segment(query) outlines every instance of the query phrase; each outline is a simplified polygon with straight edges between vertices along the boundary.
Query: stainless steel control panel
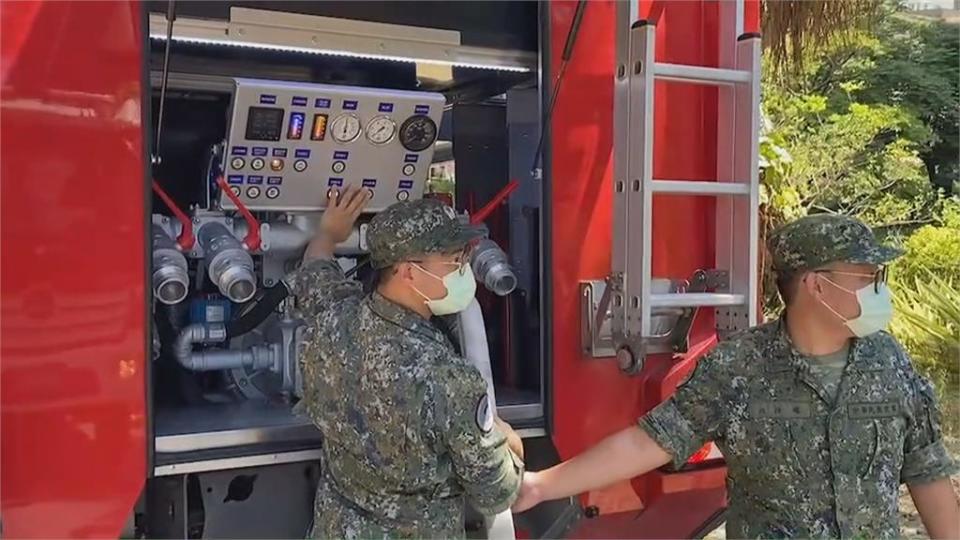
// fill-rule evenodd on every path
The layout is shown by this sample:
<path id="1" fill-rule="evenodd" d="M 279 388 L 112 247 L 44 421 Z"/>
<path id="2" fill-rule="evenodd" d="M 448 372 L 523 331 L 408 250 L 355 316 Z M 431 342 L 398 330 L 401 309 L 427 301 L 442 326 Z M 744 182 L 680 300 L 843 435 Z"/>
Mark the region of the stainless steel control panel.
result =
<path id="1" fill-rule="evenodd" d="M 367 210 L 377 212 L 398 201 L 420 198 L 423 193 L 445 104 L 443 94 L 328 85 L 245 79 L 237 79 L 228 134 L 224 171 L 227 183 L 243 204 L 252 210 L 295 211 L 316 211 L 324 208 L 329 194 L 352 184 L 366 189 L 371 197 Z M 221 193 L 220 205 L 227 209 L 237 208 L 226 193 Z"/>

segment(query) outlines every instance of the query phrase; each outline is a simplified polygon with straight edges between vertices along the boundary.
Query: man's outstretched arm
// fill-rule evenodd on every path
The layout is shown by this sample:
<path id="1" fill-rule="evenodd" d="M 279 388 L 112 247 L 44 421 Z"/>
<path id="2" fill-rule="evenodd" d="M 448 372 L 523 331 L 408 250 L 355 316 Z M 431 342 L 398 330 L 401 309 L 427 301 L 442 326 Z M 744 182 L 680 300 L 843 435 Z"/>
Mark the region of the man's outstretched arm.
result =
<path id="1" fill-rule="evenodd" d="M 513 508 L 515 512 L 522 512 L 544 501 L 569 497 L 584 492 L 599 489 L 620 481 L 640 475 L 671 461 L 671 456 L 662 448 L 640 427 L 633 426 L 608 437 L 579 456 L 541 472 L 527 472 L 523 479 L 520 496 Z"/>
<path id="2" fill-rule="evenodd" d="M 945 477 L 927 483 L 917 484 L 909 484 L 908 488 L 929 536 L 934 539 L 960 539 L 960 504 L 949 477 Z"/>
<path id="3" fill-rule="evenodd" d="M 707 441 L 722 437 L 729 412 L 735 408 L 731 404 L 739 399 L 732 387 L 728 367 L 731 359 L 739 353 L 736 344 L 722 344 L 698 363 L 690 377 L 679 385 L 675 394 L 642 417 L 637 425 L 623 430 L 605 439 L 579 456 L 545 471 L 534 473 L 528 471 L 523 480 L 519 502 L 514 507 L 514 511 L 523 511 L 543 501 L 567 497 L 580 493 L 601 488 L 645 473 L 671 461 L 679 466 Z M 731 406 L 720 406 L 726 400 Z"/>

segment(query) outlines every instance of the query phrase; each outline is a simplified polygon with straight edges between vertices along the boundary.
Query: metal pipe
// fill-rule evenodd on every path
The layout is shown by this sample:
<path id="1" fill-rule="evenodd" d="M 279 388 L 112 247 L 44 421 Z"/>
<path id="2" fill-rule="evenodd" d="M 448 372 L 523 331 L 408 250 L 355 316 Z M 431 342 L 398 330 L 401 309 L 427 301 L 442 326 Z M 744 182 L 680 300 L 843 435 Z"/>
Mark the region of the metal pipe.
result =
<path id="1" fill-rule="evenodd" d="M 264 236 L 269 242 L 269 251 L 273 253 L 280 249 L 284 253 L 297 253 L 305 247 L 317 229 L 322 213 L 304 213 L 293 216 L 293 224 L 281 223 L 271 223 L 269 232 Z M 336 246 L 335 254 L 341 256 L 361 255 L 367 252 L 365 238 L 361 239 L 361 228 L 366 228 L 358 223 L 353 229 L 348 239 Z"/>
<path id="2" fill-rule="evenodd" d="M 650 301 L 651 308 L 672 308 L 695 307 L 709 307 L 742 306 L 745 304 L 745 295 L 741 294 L 713 293 L 674 293 L 670 294 L 650 294 Z"/>
<path id="3" fill-rule="evenodd" d="M 256 281 L 252 259 L 237 239 L 222 223 L 211 222 L 202 226 L 198 232 L 198 238 L 208 260 L 208 274 L 212 282 L 216 284 L 222 294 L 235 303 L 245 302 L 254 296 L 256 289 Z"/>
<path id="4" fill-rule="evenodd" d="M 710 85 L 748 83 L 752 80 L 752 74 L 748 71 L 732 69 L 714 68 L 657 62 L 654 68 L 655 77 L 659 80 L 669 80 L 688 83 Z"/>
<path id="5" fill-rule="evenodd" d="M 751 193 L 751 185 L 737 182 L 690 181 L 670 180 L 659 180 L 655 179 L 650 182 L 650 186 L 654 193 L 667 194 L 667 193 L 697 195 L 744 195 L 749 196 Z"/>
<path id="6" fill-rule="evenodd" d="M 474 249 L 471 262 L 476 278 L 485 285 L 487 289 L 500 296 L 505 296 L 513 291 L 517 284 L 517 278 L 503 250 L 493 241 L 489 239 L 482 239 Z"/>
<path id="7" fill-rule="evenodd" d="M 209 325 L 194 324 L 186 327 L 178 336 L 175 347 L 175 355 L 179 363 L 185 368 L 192 371 L 211 371 L 250 367 L 254 369 L 275 369 L 276 360 L 278 356 L 275 345 L 260 345 L 243 350 L 214 350 L 192 351 L 194 344 L 222 343 L 226 338 L 224 326 L 219 324 Z"/>
<path id="8" fill-rule="evenodd" d="M 286 258 L 300 255 L 315 233 L 319 216 L 307 214 L 302 214 L 293 217 L 293 223 L 279 222 L 268 223 L 262 235 L 261 242 L 261 249 L 265 255 Z M 344 256 L 359 255 L 365 252 L 361 247 L 360 227 L 355 226 L 348 239 L 336 246 L 335 254 Z M 235 221 L 234 230 L 235 236 L 240 237 L 245 236 L 248 228 L 245 222 Z"/>
<path id="9" fill-rule="evenodd" d="M 187 262 L 184 256 L 176 247 L 174 240 L 159 225 L 152 225 L 152 285 L 155 298 L 161 302 L 170 305 L 179 303 L 187 296 L 189 289 L 189 279 Z"/>

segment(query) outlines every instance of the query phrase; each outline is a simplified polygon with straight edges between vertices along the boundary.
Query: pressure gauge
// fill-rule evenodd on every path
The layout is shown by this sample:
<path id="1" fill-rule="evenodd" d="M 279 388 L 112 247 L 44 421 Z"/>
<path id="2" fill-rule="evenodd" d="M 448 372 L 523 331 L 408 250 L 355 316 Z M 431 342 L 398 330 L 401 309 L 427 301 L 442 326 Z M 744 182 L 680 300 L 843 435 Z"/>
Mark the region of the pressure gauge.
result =
<path id="1" fill-rule="evenodd" d="M 347 113 L 339 116 L 334 119 L 330 126 L 330 132 L 332 136 L 337 142 L 344 143 L 352 142 L 358 138 L 361 132 L 361 124 L 359 118 L 355 115 Z"/>
<path id="2" fill-rule="evenodd" d="M 366 137 L 372 143 L 378 145 L 382 145 L 390 142 L 393 138 L 396 132 L 396 123 L 388 117 L 384 116 L 377 116 L 370 121 L 366 128 Z"/>
<path id="3" fill-rule="evenodd" d="M 404 148 L 410 151 L 419 152 L 429 148 L 437 138 L 437 127 L 434 121 L 427 116 L 421 115 L 415 115 L 404 121 L 400 129 L 400 141 Z"/>

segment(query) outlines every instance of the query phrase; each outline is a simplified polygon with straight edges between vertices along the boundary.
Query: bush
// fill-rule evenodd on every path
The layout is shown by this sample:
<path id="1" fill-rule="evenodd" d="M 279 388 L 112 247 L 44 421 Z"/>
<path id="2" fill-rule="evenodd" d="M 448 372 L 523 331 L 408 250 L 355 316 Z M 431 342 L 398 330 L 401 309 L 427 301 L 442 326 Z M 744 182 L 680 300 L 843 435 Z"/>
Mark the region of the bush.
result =
<path id="1" fill-rule="evenodd" d="M 955 196 L 945 200 L 943 206 L 942 216 L 938 225 L 926 225 L 915 231 L 905 242 L 906 254 L 893 266 L 894 278 L 902 283 L 910 283 L 931 273 L 956 284 L 960 285 L 960 197 Z"/>
<path id="2" fill-rule="evenodd" d="M 957 424 L 957 397 L 960 392 L 960 296 L 959 281 L 943 278 L 929 271 L 906 281 L 892 282 L 894 290 L 895 316 L 890 329 L 908 351 L 918 372 L 932 381 L 936 389 L 940 405 L 947 410 L 946 421 L 944 427 L 948 433 L 956 434 L 960 428 Z"/>
<path id="3" fill-rule="evenodd" d="M 890 329 L 909 352 L 918 371 L 934 383 L 941 406 L 945 408 L 949 419 L 945 428 L 952 434 L 960 433 L 957 423 L 960 413 L 957 397 L 960 393 L 960 199 L 954 197 L 944 200 L 942 215 L 939 225 L 927 225 L 915 231 L 904 243 L 906 254 L 892 266 L 891 286 L 893 290 L 896 314 Z"/>

